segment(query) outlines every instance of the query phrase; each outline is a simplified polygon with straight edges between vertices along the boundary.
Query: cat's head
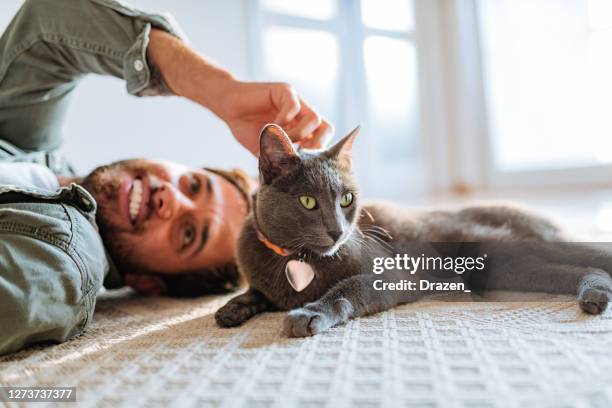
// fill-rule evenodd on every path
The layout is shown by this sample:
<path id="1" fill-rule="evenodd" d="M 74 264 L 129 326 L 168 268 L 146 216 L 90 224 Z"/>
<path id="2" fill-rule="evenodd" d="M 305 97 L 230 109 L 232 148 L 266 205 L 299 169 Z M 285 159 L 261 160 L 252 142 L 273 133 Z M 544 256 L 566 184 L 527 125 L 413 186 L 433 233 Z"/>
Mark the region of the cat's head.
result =
<path id="1" fill-rule="evenodd" d="M 327 150 L 318 151 L 296 150 L 286 133 L 278 125 L 266 125 L 261 133 L 259 166 L 260 176 L 260 187 L 256 196 L 255 214 L 258 226 L 263 234 L 274 244 L 291 251 L 304 250 L 320 256 L 332 256 L 349 239 L 354 230 L 359 212 L 357 187 L 351 175 L 352 145 L 358 132 L 358 128 Z"/>

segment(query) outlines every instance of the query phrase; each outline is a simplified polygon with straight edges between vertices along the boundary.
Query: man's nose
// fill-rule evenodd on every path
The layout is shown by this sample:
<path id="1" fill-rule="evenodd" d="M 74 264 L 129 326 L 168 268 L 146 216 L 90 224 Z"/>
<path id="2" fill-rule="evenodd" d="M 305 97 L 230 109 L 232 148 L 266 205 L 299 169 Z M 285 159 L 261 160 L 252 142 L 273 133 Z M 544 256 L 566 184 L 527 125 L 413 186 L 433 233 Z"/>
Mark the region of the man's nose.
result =
<path id="1" fill-rule="evenodd" d="M 167 187 L 167 186 L 163 185 L 154 192 L 153 198 L 153 202 L 154 210 L 159 217 L 163 219 L 168 219 L 172 217 L 176 204 L 176 200 L 172 191 Z"/>

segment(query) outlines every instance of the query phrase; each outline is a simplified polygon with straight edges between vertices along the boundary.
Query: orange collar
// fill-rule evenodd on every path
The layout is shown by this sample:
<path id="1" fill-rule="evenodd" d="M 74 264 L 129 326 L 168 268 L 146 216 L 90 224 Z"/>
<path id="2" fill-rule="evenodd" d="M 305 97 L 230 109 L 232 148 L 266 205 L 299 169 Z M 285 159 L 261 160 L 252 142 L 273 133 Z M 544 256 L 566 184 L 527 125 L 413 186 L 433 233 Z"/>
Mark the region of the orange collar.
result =
<path id="1" fill-rule="evenodd" d="M 258 239 L 268 248 L 277 254 L 277 255 L 285 257 L 290 255 L 292 253 L 287 250 L 275 244 L 268 240 L 264 234 L 258 229 L 256 229 Z"/>

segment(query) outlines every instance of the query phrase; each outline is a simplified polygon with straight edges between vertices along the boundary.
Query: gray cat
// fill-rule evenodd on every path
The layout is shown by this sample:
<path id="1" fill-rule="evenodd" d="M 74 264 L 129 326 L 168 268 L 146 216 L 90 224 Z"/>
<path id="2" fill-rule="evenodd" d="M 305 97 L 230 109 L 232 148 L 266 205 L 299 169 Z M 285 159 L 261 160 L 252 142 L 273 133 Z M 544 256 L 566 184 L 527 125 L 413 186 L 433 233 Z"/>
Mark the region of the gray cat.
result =
<path id="1" fill-rule="evenodd" d="M 351 176 L 351 152 L 358 128 L 325 152 L 297 151 L 284 131 L 276 125 L 267 125 L 262 131 L 260 141 L 260 187 L 253 199 L 253 211 L 245 223 L 238 242 L 237 259 L 239 271 L 248 279 L 249 289 L 218 310 L 214 318 L 221 327 L 238 326 L 259 312 L 290 309 L 284 324 L 285 334 L 297 337 L 313 335 L 353 318 L 385 310 L 399 304 L 413 301 L 439 291 L 373 290 L 375 280 L 394 283 L 410 278 L 416 280 L 425 278 L 432 282 L 466 282 L 479 290 L 495 289 L 577 294 L 579 306 L 586 312 L 596 314 L 604 311 L 612 294 L 612 280 L 606 271 L 612 271 L 612 256 L 606 251 L 591 246 L 566 242 L 559 229 L 546 219 L 509 206 L 475 206 L 456 211 L 408 211 L 384 203 L 360 204 L 357 187 Z M 424 256 L 461 256 L 487 253 L 487 271 L 463 275 L 417 270 L 408 276 L 405 270 L 391 269 L 380 275 L 372 274 L 372 261 L 378 257 L 391 257 L 400 252 Z M 295 283 L 301 274 L 303 282 Z"/>

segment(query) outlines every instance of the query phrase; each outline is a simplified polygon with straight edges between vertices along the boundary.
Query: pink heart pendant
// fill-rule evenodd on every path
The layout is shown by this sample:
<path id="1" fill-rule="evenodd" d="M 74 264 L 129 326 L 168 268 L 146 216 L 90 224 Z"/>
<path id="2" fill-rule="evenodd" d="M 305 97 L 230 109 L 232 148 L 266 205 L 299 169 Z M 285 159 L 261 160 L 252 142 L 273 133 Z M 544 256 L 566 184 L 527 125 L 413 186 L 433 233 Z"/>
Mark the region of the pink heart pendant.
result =
<path id="1" fill-rule="evenodd" d="M 295 260 L 291 260 L 287 263 L 285 272 L 287 280 L 292 287 L 295 291 L 300 292 L 306 288 L 310 284 L 314 278 L 314 271 L 312 267 L 307 263 L 301 261 Z"/>

